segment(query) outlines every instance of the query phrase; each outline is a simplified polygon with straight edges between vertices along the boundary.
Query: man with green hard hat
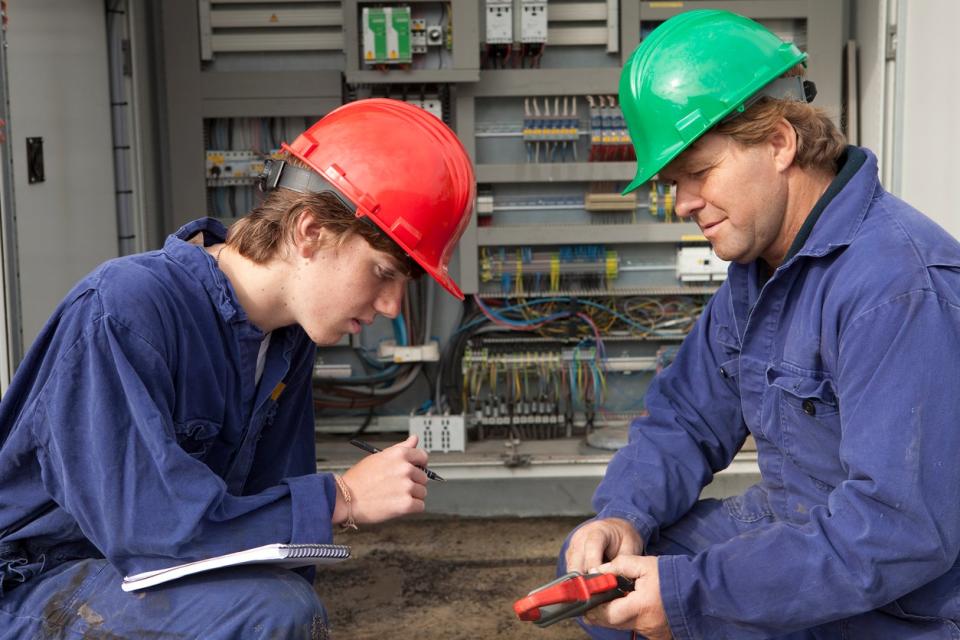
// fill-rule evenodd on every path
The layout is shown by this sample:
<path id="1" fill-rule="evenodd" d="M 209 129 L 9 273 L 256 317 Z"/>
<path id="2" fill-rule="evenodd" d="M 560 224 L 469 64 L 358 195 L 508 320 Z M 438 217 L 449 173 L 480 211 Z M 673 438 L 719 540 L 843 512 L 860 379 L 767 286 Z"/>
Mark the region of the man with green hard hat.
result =
<path id="1" fill-rule="evenodd" d="M 710 301 L 672 365 L 655 378 L 646 395 L 647 414 L 631 423 L 630 442 L 614 456 L 594 497 L 596 516 L 573 531 L 561 555 L 561 570 L 611 572 L 635 579 L 635 591 L 587 613 L 585 628 L 594 638 L 806 638 L 855 640 L 960 638 L 960 463 L 960 245 L 931 220 L 884 190 L 877 180 L 877 159 L 869 150 L 848 145 L 828 115 L 811 104 L 816 88 L 803 77 L 807 55 L 751 20 L 724 11 L 705 10 L 683 13 L 659 26 L 637 49 L 621 75 L 620 99 L 636 151 L 638 168 L 629 191 L 655 176 L 676 186 L 676 214 L 697 224 L 720 257 L 732 261 L 727 279 Z M 760 480 L 741 495 L 721 500 L 699 498 L 702 488 L 729 465 L 749 434 L 756 440 Z"/>

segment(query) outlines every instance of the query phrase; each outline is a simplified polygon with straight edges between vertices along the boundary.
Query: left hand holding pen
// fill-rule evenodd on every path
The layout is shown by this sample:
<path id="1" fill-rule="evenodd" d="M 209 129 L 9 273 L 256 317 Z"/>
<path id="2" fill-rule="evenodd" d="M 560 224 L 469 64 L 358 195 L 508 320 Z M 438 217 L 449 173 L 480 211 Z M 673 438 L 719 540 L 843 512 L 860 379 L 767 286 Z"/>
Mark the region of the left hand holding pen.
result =
<path id="1" fill-rule="evenodd" d="M 585 618 L 588 623 L 597 626 L 636 631 L 648 640 L 669 640 L 672 636 L 660 593 L 658 559 L 652 556 L 620 555 L 610 562 L 600 566 L 597 571 L 601 573 L 613 573 L 635 580 L 634 591 L 623 597 L 592 609 L 585 614 Z"/>
<path id="2" fill-rule="evenodd" d="M 351 492 L 351 507 L 354 520 L 359 524 L 380 522 L 399 516 L 424 511 L 428 479 L 421 467 L 425 467 L 428 460 L 428 452 L 417 448 L 417 435 L 412 435 L 404 441 L 389 447 L 378 453 L 364 457 L 341 476 Z M 348 511 L 342 497 L 339 493 L 333 516 L 334 523 L 341 523 L 346 519 Z"/>

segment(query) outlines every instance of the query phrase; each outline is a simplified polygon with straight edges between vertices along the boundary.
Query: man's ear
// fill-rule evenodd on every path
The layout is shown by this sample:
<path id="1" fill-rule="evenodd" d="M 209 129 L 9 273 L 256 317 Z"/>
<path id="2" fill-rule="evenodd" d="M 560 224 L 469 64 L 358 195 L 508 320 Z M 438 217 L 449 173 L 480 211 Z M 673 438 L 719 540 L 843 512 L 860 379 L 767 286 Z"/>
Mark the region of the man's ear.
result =
<path id="1" fill-rule="evenodd" d="M 295 253 L 298 257 L 309 258 L 328 241 L 329 230 L 318 222 L 314 215 L 308 210 L 304 210 L 299 214 L 295 224 L 293 237 Z"/>
<path id="2" fill-rule="evenodd" d="M 784 118 L 781 118 L 775 127 L 768 140 L 771 145 L 774 159 L 776 167 L 779 172 L 783 172 L 792 166 L 797 152 L 798 135 L 792 124 Z"/>

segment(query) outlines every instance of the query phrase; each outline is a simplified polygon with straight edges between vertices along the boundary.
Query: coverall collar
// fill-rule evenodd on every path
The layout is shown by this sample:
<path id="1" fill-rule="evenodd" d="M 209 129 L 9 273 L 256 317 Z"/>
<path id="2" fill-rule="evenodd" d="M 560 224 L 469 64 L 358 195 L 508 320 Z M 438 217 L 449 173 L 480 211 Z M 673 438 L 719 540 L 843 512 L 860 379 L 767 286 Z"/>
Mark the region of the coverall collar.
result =
<path id="1" fill-rule="evenodd" d="M 227 228 L 216 219 L 207 217 L 189 222 L 167 238 L 163 251 L 190 272 L 196 274 L 211 300 L 225 322 L 245 324 L 254 337 L 263 337 L 263 332 L 249 321 L 246 313 L 240 304 L 234 289 L 225 275 L 217 266 L 215 260 L 202 248 L 224 242 L 227 234 Z M 188 241 L 199 233 L 202 233 L 202 245 Z"/>
<path id="2" fill-rule="evenodd" d="M 880 187 L 877 172 L 877 158 L 870 150 L 852 145 L 847 147 L 837 176 L 811 211 L 808 221 L 804 224 L 781 269 L 792 263 L 799 256 L 822 257 L 835 250 L 849 245 L 862 223 L 870 204 Z M 816 224 L 810 225 L 811 219 Z"/>

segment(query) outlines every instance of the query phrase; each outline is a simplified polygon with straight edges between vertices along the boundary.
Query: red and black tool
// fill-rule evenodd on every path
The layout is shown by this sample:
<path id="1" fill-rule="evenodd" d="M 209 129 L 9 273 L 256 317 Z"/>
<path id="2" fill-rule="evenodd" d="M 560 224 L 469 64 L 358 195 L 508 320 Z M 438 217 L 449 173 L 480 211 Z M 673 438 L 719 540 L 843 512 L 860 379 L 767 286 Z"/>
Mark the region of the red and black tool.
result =
<path id="1" fill-rule="evenodd" d="M 584 574 L 574 571 L 567 574 L 530 592 L 527 596 L 514 602 L 514 609 L 520 620 L 533 622 L 540 627 L 546 627 L 566 618 L 577 617 L 594 607 L 626 595 L 634 589 L 634 582 L 630 579 L 612 574 Z"/>

